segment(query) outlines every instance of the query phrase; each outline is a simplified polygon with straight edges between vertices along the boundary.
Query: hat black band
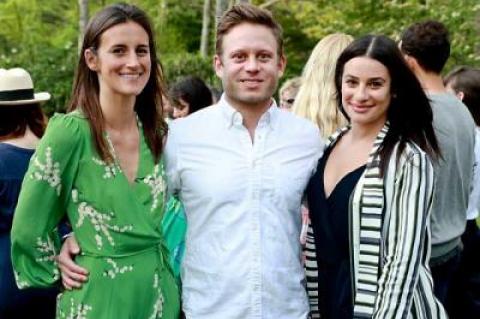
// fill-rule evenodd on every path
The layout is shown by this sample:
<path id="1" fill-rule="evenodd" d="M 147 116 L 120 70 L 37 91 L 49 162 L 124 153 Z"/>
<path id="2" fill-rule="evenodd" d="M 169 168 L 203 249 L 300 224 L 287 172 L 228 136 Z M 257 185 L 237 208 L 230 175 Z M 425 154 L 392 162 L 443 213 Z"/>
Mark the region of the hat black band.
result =
<path id="1" fill-rule="evenodd" d="M 1 91 L 0 94 L 0 101 L 9 101 L 28 100 L 33 100 L 34 98 L 34 90 L 32 89 L 20 89 L 22 90 Z"/>

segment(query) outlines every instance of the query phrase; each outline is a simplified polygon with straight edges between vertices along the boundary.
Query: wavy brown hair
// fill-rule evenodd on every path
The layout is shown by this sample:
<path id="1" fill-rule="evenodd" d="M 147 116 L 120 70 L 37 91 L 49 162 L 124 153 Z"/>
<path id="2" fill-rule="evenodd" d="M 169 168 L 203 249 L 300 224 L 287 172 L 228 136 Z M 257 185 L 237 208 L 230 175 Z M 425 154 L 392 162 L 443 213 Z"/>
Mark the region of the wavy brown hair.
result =
<path id="1" fill-rule="evenodd" d="M 99 100 L 99 86 L 97 73 L 89 69 L 84 58 L 85 49 L 98 49 L 101 41 L 101 35 L 110 28 L 116 25 L 129 22 L 134 22 L 138 24 L 145 30 L 149 37 L 149 44 L 151 64 L 151 70 L 150 77 L 143 91 L 137 96 L 134 108 L 142 124 L 147 144 L 153 154 L 155 161 L 159 161 L 163 149 L 162 141 L 167 131 L 167 126 L 163 118 L 163 106 L 161 96 L 165 91 L 162 66 L 156 55 L 156 47 L 151 23 L 145 12 L 133 5 L 120 3 L 108 6 L 97 13 L 90 21 L 86 28 L 74 82 L 72 95 L 68 110 L 72 111 L 79 108 L 88 120 L 97 151 L 102 159 L 108 162 L 113 161 L 113 156 L 104 137 L 105 123 Z"/>

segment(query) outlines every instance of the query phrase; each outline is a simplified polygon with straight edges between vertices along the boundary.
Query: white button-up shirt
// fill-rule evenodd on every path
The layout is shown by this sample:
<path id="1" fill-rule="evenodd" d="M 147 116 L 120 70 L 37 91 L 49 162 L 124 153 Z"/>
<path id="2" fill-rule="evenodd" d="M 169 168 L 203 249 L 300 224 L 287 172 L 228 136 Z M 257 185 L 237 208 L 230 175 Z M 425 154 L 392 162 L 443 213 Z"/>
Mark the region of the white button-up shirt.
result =
<path id="1" fill-rule="evenodd" d="M 188 319 L 260 318 L 285 319 L 307 318 L 309 309 L 304 282 L 304 272 L 301 262 L 301 247 L 299 239 L 301 227 L 300 205 L 304 190 L 324 147 L 318 130 L 313 124 L 290 113 L 278 109 L 275 102 L 261 118 L 256 129 L 253 143 L 247 130 L 243 125 L 242 116 L 222 98 L 219 103 L 184 118 L 171 123 L 165 154 L 169 187 L 174 192 L 178 193 L 184 205 L 187 218 L 186 250 L 182 266 L 182 293 L 183 309 Z"/>

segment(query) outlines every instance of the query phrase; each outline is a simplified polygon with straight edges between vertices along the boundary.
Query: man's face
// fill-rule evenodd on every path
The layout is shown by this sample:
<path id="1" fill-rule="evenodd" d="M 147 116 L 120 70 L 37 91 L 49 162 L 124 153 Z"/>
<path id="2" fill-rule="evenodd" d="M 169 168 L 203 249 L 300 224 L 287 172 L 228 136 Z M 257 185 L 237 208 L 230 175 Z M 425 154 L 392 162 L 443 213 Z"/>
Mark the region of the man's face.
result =
<path id="1" fill-rule="evenodd" d="M 268 27 L 262 25 L 247 23 L 243 23 L 234 27 L 224 36 L 222 46 L 223 52 L 221 56 L 216 55 L 214 61 L 216 73 L 221 79 L 227 99 L 234 107 L 249 108 L 264 107 L 271 104 L 271 98 L 277 86 L 279 77 L 283 75 L 286 62 L 283 56 L 280 57 L 277 52 L 277 42 L 273 33 Z"/>

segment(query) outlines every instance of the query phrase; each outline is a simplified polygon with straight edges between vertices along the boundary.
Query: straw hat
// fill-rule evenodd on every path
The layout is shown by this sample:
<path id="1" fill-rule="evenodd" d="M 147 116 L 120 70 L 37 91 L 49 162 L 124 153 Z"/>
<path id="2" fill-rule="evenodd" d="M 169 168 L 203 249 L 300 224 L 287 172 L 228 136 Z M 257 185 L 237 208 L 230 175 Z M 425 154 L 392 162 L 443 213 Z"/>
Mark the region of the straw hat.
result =
<path id="1" fill-rule="evenodd" d="M 46 92 L 34 93 L 34 89 L 33 82 L 29 73 L 25 70 L 21 68 L 13 68 L 11 69 L 0 69 L 0 105 L 13 105 L 30 104 L 44 102 L 50 99 L 50 94 Z"/>

